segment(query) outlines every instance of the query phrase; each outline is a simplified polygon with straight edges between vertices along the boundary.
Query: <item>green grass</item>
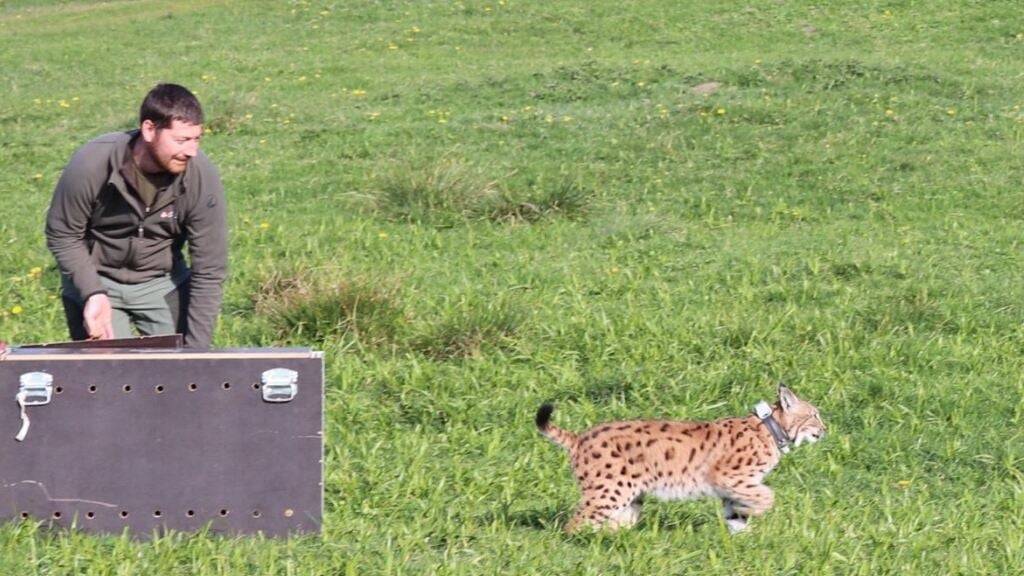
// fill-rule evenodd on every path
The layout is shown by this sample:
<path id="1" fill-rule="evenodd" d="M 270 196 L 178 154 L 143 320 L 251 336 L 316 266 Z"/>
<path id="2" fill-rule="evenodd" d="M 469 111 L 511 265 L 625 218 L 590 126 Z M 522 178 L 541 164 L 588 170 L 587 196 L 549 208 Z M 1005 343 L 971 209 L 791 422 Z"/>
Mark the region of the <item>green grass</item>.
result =
<path id="1" fill-rule="evenodd" d="M 216 341 L 220 346 L 311 345 L 327 351 L 327 498 L 323 537 L 279 542 L 180 534 L 145 543 L 46 530 L 28 522 L 0 528 L 0 574 L 1012 574 L 1024 567 L 1024 293 L 1021 233 L 1024 216 L 1024 98 L 1020 94 L 1024 25 L 1017 2 L 539 2 L 459 2 L 0 2 L 0 339 L 25 343 L 64 337 L 57 271 L 42 241 L 42 218 L 63 164 L 75 148 L 99 133 L 130 127 L 143 93 L 159 80 L 182 82 L 200 94 L 213 130 L 203 144 L 221 170 L 230 198 L 232 272 Z M 728 537 L 714 502 L 650 503 L 635 531 L 568 538 L 559 531 L 576 499 L 565 456 L 532 429 L 533 410 L 545 399 L 557 402 L 556 422 L 573 429 L 624 416 L 710 419 L 745 412 L 781 379 L 819 406 L 831 432 L 823 443 L 794 451 L 768 479 L 777 492 L 776 508 L 740 537 Z M 711 95 L 694 94 L 692 87 L 713 80 L 722 85 Z"/>

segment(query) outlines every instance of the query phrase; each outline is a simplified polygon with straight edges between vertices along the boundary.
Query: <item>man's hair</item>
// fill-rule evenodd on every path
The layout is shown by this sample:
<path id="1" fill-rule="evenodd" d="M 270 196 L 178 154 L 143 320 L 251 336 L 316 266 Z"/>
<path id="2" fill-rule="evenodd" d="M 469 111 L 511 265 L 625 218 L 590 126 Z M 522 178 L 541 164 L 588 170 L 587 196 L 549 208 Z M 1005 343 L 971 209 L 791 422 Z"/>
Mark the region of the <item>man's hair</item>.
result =
<path id="1" fill-rule="evenodd" d="M 203 125 L 204 117 L 202 108 L 197 98 L 186 88 L 177 84 L 161 83 L 152 88 L 143 100 L 140 110 L 140 125 L 147 120 L 152 121 L 157 128 L 168 128 L 174 120 L 196 125 Z"/>

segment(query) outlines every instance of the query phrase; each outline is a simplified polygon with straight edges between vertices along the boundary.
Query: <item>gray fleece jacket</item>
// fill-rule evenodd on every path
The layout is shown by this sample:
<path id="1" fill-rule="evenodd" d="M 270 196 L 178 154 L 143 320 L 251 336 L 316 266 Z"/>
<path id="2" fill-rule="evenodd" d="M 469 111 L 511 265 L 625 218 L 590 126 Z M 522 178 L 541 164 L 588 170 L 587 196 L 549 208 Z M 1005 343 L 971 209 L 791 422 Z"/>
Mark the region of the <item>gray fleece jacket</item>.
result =
<path id="1" fill-rule="evenodd" d="M 189 298 L 185 342 L 188 347 L 209 347 L 222 298 L 222 286 L 227 274 L 227 232 L 225 195 L 217 170 L 202 152 L 190 160 L 185 171 L 146 208 L 129 187 L 120 169 L 128 158 L 130 144 L 137 131 L 104 134 L 82 146 L 72 157 L 57 184 L 47 216 L 45 231 L 48 247 L 54 255 L 62 273 L 68 276 L 82 298 L 105 292 L 100 275 L 125 284 L 141 283 L 171 273 L 173 277 L 189 277 Z M 181 249 L 187 242 L 189 259 L 187 265 Z"/>

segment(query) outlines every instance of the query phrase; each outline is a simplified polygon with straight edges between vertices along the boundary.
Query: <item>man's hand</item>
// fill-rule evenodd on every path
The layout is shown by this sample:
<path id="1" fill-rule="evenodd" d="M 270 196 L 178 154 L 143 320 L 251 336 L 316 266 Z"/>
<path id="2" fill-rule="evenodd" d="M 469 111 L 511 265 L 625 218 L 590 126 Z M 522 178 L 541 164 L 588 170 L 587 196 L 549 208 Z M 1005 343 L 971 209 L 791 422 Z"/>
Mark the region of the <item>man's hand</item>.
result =
<path id="1" fill-rule="evenodd" d="M 100 293 L 92 296 L 87 300 L 84 309 L 83 317 L 86 329 L 91 339 L 112 339 L 114 335 L 112 323 L 112 310 L 107 295 Z"/>

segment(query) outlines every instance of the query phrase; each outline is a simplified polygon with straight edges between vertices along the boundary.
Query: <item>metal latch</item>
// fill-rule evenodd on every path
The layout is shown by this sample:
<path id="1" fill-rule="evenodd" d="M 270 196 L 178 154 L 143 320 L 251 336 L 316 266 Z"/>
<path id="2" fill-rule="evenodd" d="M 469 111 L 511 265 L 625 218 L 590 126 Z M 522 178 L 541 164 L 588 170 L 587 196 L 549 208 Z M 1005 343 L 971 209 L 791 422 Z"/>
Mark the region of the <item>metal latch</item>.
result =
<path id="1" fill-rule="evenodd" d="M 15 438 L 22 442 L 27 434 L 30 422 L 25 410 L 26 406 L 39 406 L 47 404 L 51 401 L 53 376 L 44 372 L 32 372 L 22 374 L 19 379 L 20 385 L 16 400 L 19 404 L 22 426 Z"/>
<path id="2" fill-rule="evenodd" d="M 291 401 L 296 396 L 298 389 L 297 382 L 298 374 L 296 371 L 283 368 L 276 368 L 262 372 L 262 392 L 263 400 L 267 402 L 279 403 Z"/>
<path id="3" fill-rule="evenodd" d="M 35 406 L 48 404 L 52 400 L 53 382 L 53 375 L 43 372 L 31 372 L 20 375 L 20 380 L 19 395 L 22 395 L 22 403 L 26 406 Z"/>

